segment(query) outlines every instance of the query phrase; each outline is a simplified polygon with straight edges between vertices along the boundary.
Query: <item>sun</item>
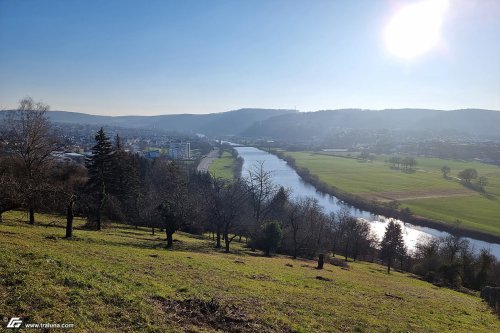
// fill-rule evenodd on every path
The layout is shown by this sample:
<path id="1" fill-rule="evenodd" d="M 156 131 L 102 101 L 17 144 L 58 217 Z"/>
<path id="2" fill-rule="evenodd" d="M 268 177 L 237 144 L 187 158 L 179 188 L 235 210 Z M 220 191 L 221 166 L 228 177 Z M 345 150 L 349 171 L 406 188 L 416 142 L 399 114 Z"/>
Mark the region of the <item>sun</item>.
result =
<path id="1" fill-rule="evenodd" d="M 399 10 L 391 19 L 387 25 L 384 32 L 384 37 L 386 46 L 389 52 L 398 57 L 406 59 L 412 59 L 426 53 L 434 48 L 440 41 L 440 31 L 444 15 L 449 5 L 449 0 L 423 0 L 408 5 Z"/>

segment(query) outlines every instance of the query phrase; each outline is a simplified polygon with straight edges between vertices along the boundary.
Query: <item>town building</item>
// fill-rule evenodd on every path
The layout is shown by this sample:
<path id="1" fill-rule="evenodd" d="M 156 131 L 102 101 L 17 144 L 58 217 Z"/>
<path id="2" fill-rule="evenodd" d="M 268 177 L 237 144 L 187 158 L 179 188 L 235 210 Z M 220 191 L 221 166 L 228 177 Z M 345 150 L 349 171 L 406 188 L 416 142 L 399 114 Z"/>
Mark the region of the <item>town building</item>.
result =
<path id="1" fill-rule="evenodd" d="M 189 159 L 190 157 L 190 143 L 170 143 L 169 148 L 169 157 L 172 159 Z"/>

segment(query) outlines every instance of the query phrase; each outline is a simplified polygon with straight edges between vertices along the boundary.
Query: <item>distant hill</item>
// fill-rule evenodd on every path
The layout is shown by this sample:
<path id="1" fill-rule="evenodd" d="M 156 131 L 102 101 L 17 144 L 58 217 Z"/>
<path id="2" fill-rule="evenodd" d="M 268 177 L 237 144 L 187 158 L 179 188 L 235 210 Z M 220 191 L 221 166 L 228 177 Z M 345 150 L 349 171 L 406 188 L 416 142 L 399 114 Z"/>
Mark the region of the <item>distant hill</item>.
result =
<path id="1" fill-rule="evenodd" d="M 435 131 L 442 132 L 451 131 L 469 136 L 493 138 L 500 138 L 500 111 L 477 109 L 468 109 L 448 111 L 425 109 L 397 109 L 375 110 L 347 109 L 319 111 L 313 112 L 298 112 L 294 110 L 276 109 L 256 109 L 247 108 L 226 112 L 206 114 L 184 114 L 149 116 L 104 116 L 62 111 L 49 111 L 48 115 L 52 121 L 62 123 L 71 123 L 121 127 L 128 128 L 146 128 L 191 133 L 201 133 L 209 135 L 238 135 L 250 137 L 267 137 L 288 140 L 309 139 L 313 137 L 324 137 L 334 132 L 340 132 L 352 130 L 370 130 L 385 129 L 399 131 Z M 4 111 L 0 111 L 1 120 Z"/>
<path id="2" fill-rule="evenodd" d="M 453 131 L 473 136 L 490 137 L 500 137 L 500 112 L 496 111 L 477 109 L 470 109 L 446 111 L 423 109 L 398 109 L 376 110 L 342 109 L 336 110 L 295 113 L 277 116 L 266 120 L 257 122 L 242 132 L 243 135 L 251 137 L 270 137 L 284 139 L 293 138 L 297 139 L 324 136 L 333 131 L 354 130 L 367 130 L 380 129 L 418 131 L 432 130 L 443 131 Z"/>
<path id="3" fill-rule="evenodd" d="M 160 129 L 176 131 L 209 134 L 230 135 L 240 133 L 256 121 L 262 121 L 272 117 L 290 113 L 295 111 L 289 110 L 257 109 L 241 109 L 238 110 L 219 113 L 203 114 L 184 114 L 149 116 L 119 116 L 115 117 L 107 116 L 95 116 L 78 113 L 55 111 L 49 112 L 50 119 L 55 122 L 77 123 L 84 123 L 110 125 L 132 128 L 143 128 Z"/>
<path id="4" fill-rule="evenodd" d="M 238 134 L 255 122 L 267 120 L 272 117 L 297 112 L 292 110 L 264 109 L 252 109 L 248 108 L 238 110 L 218 113 L 204 114 L 184 114 L 149 116 L 104 116 L 81 113 L 62 111 L 49 111 L 48 116 L 53 122 L 64 123 L 72 123 L 108 126 L 115 126 L 129 128 L 141 128 L 160 129 L 181 132 L 226 135 L 231 135 Z M 0 111 L 0 117 L 4 111 Z"/>

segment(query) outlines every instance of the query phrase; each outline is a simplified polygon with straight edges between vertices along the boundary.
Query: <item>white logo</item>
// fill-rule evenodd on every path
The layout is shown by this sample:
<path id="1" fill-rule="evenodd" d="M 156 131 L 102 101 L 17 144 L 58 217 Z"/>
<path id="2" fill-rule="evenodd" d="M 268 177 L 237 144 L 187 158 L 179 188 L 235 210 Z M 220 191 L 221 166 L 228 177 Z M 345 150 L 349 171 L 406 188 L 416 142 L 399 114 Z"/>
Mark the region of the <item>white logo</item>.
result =
<path id="1" fill-rule="evenodd" d="M 22 320 L 21 319 L 17 317 L 12 317 L 7 325 L 7 328 L 19 328 L 21 326 L 22 322 Z"/>

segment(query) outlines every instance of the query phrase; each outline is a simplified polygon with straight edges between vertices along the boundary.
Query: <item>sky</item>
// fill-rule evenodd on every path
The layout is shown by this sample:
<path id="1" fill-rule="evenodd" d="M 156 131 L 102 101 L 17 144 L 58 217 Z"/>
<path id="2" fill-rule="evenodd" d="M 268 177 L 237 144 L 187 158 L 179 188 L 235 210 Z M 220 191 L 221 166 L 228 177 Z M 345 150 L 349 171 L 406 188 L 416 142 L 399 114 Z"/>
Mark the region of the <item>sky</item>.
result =
<path id="1" fill-rule="evenodd" d="M 347 108 L 379 109 L 392 108 L 422 108 L 443 109 L 480 108 L 500 110 L 500 1 L 496 0 L 299 0 L 180 0 L 176 1 L 18 0 L 0 0 L 0 109 L 15 108 L 21 98 L 28 96 L 50 105 L 52 109 L 108 115 L 142 115 L 222 112 L 246 107 L 292 109 L 307 111 Z M 438 1 L 444 5 L 423 15 L 413 8 L 423 1 Z M 440 16 L 433 21 L 433 14 Z"/>

